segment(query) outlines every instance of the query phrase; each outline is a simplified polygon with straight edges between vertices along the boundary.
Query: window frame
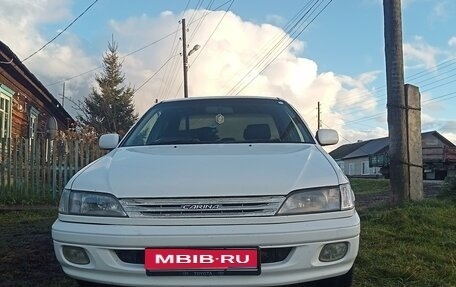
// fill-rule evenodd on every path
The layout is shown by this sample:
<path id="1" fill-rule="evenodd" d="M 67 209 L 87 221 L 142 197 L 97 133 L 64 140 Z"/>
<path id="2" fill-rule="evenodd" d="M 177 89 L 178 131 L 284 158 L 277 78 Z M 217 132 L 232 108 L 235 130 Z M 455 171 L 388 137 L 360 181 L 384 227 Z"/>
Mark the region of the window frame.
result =
<path id="1" fill-rule="evenodd" d="M 12 122 L 12 112 L 13 98 L 14 92 L 3 84 L 0 84 L 0 99 L 1 97 L 3 103 L 8 102 L 8 107 L 4 108 L 3 104 L 1 105 L 0 106 L 0 137 L 1 139 L 6 138 L 11 138 Z"/>
<path id="2" fill-rule="evenodd" d="M 39 121 L 38 123 L 39 114 L 40 114 L 39 110 L 32 106 L 31 106 L 29 110 L 28 124 L 29 126 L 29 138 L 32 139 L 36 139 L 37 137 L 38 131 L 38 127 Z"/>

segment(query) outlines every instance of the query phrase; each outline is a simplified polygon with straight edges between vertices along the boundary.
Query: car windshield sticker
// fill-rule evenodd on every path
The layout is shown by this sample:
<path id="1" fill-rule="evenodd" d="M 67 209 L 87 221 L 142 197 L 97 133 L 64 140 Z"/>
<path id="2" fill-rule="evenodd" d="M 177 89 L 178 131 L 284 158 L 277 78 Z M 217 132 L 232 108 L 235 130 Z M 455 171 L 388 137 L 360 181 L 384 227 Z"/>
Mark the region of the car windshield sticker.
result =
<path id="1" fill-rule="evenodd" d="M 218 124 L 220 125 L 224 123 L 224 116 L 221 114 L 217 114 L 219 115 L 216 115 L 215 119 Z"/>

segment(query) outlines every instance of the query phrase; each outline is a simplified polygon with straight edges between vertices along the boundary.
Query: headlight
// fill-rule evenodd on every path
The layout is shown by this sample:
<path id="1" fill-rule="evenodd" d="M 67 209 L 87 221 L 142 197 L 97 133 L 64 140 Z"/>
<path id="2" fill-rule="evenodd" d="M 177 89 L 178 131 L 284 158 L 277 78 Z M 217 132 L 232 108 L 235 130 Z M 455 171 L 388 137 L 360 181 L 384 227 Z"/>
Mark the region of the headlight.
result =
<path id="1" fill-rule="evenodd" d="M 323 212 L 337 211 L 350 209 L 354 207 L 354 196 L 349 184 L 344 184 L 337 187 L 330 187 L 314 189 L 303 190 L 291 193 L 287 198 L 277 213 L 279 215 L 286 215 Z"/>
<path id="2" fill-rule="evenodd" d="M 88 192 L 64 190 L 61 197 L 59 205 L 59 211 L 60 213 L 76 215 L 102 216 L 123 217 L 127 216 L 119 202 L 115 197 L 109 194 L 103 193 Z"/>

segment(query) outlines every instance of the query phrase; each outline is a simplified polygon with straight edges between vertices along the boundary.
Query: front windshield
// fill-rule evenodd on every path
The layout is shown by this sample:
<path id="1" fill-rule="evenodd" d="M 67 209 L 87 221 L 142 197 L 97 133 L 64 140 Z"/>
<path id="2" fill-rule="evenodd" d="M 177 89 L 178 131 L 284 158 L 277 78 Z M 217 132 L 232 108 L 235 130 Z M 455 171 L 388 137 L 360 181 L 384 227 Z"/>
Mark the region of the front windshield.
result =
<path id="1" fill-rule="evenodd" d="M 122 146 L 164 145 L 165 144 L 202 144 L 225 143 L 315 143 L 306 127 L 294 110 L 285 101 L 274 99 L 204 99 L 159 103 L 148 111 L 123 141 Z"/>

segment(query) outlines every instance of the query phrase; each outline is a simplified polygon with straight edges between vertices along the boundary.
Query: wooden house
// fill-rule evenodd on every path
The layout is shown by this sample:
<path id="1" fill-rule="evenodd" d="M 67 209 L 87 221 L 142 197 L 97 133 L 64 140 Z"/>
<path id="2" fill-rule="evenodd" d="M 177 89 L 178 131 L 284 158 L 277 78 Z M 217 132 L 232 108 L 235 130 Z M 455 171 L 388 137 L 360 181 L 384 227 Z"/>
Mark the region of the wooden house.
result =
<path id="1" fill-rule="evenodd" d="M 0 139 L 9 138 L 39 138 L 47 136 L 51 128 L 56 128 L 59 130 L 65 130 L 75 123 L 73 119 L 57 100 L 38 79 L 20 60 L 8 46 L 0 41 Z"/>
<path id="2" fill-rule="evenodd" d="M 343 145 L 329 153 L 336 161 L 344 172 L 349 176 L 364 177 L 374 177 L 383 176 L 388 177 L 389 173 L 389 160 L 388 156 L 389 142 L 389 138 L 384 138 L 372 139 L 351 144 Z M 456 146 L 437 131 L 431 131 L 422 134 L 423 179 L 443 179 L 448 175 L 456 175 Z"/>

